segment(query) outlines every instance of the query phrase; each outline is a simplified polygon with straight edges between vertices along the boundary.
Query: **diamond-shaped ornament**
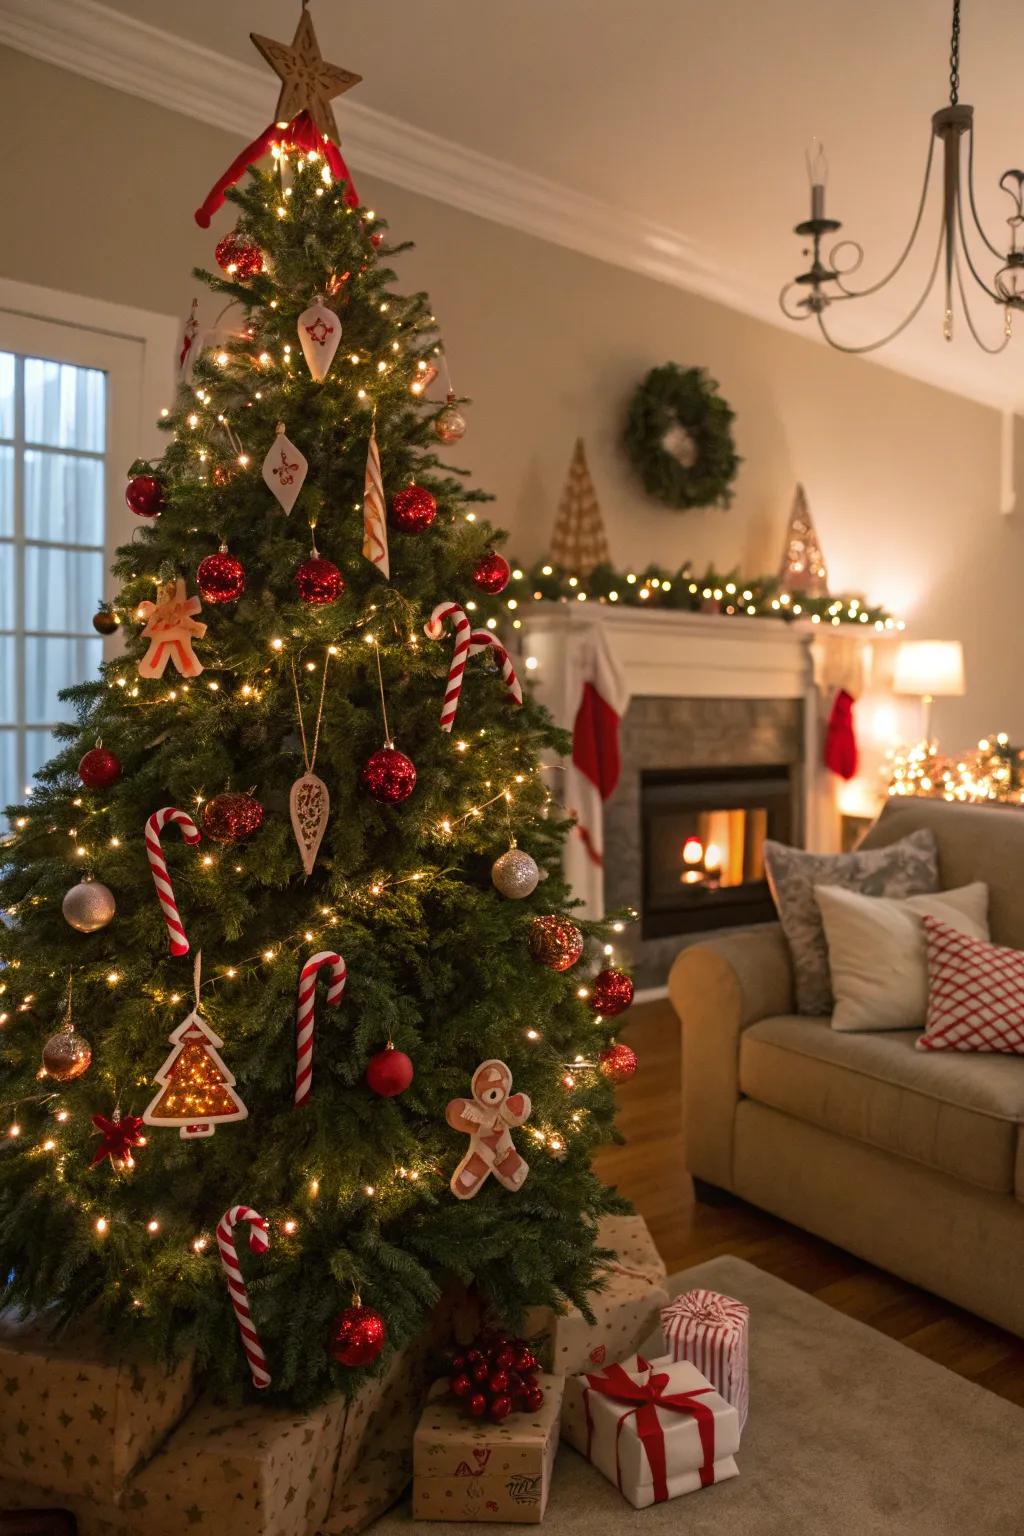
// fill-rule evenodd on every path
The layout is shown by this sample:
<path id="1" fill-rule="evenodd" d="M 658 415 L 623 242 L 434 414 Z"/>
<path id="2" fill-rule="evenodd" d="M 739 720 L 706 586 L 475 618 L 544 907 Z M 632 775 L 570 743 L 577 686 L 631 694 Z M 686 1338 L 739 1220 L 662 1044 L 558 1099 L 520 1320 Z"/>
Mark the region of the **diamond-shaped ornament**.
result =
<path id="1" fill-rule="evenodd" d="M 308 463 L 303 455 L 287 437 L 284 424 L 278 422 L 274 443 L 264 459 L 262 470 L 263 479 L 271 490 L 286 514 L 290 513 L 300 492 L 308 471 Z"/>
<path id="2" fill-rule="evenodd" d="M 342 326 L 339 316 L 324 305 L 320 297 L 316 296 L 311 306 L 300 315 L 297 324 L 298 336 L 306 362 L 312 377 L 316 382 L 322 382 L 326 378 L 341 340 Z"/>

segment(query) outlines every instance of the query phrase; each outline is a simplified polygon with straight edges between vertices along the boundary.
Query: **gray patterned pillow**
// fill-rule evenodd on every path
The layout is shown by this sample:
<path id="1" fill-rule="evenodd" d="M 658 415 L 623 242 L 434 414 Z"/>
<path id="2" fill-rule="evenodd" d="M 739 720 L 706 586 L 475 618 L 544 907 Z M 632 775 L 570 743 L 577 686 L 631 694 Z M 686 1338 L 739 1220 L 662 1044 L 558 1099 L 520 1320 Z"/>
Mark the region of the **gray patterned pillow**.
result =
<path id="1" fill-rule="evenodd" d="M 814 896 L 815 885 L 837 886 L 863 895 L 901 898 L 939 890 L 937 845 L 933 831 L 923 828 L 886 847 L 837 855 L 816 855 L 769 840 L 763 845 L 766 873 L 781 925 L 790 949 L 794 973 L 797 1009 L 800 1014 L 830 1015 L 833 1005 L 827 946 L 820 911 Z"/>

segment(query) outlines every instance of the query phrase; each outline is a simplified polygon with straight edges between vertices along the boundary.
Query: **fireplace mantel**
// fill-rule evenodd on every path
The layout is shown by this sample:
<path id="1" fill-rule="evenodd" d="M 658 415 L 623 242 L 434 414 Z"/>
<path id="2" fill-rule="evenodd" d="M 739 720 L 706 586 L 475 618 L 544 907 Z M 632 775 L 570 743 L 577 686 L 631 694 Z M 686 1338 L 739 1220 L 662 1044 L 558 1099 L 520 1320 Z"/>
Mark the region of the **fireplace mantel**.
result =
<path id="1" fill-rule="evenodd" d="M 788 623 L 774 619 L 616 607 L 607 603 L 535 603 L 521 610 L 521 661 L 537 696 L 561 726 L 571 730 L 579 704 L 581 663 L 599 632 L 623 676 L 632 699 L 797 701 L 800 707 L 801 824 L 807 846 L 823 852 L 839 848 L 840 824 L 835 779 L 822 764 L 824 723 L 836 687 L 848 687 L 855 696 L 882 671 L 875 663 L 889 654 L 893 637 L 859 625 L 825 626 L 799 620 Z M 601 879 L 589 876 L 570 844 L 566 869 L 589 915 L 599 915 L 603 901 Z"/>

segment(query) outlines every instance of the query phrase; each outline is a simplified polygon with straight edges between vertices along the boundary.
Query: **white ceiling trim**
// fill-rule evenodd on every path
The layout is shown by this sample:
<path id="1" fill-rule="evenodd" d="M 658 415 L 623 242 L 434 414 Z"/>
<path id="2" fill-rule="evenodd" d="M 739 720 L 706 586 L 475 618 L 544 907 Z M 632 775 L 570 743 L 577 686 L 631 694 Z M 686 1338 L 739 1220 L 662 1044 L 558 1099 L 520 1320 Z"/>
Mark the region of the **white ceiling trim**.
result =
<path id="1" fill-rule="evenodd" d="M 407 189 L 552 242 L 767 318 L 762 295 L 742 292 L 685 235 L 380 112 L 346 97 L 340 111 L 345 156 L 353 167 Z M 240 63 L 93 0 L 0 0 L 0 42 L 47 62 L 245 138 L 264 128 L 273 110 L 275 83 L 266 70 Z"/>

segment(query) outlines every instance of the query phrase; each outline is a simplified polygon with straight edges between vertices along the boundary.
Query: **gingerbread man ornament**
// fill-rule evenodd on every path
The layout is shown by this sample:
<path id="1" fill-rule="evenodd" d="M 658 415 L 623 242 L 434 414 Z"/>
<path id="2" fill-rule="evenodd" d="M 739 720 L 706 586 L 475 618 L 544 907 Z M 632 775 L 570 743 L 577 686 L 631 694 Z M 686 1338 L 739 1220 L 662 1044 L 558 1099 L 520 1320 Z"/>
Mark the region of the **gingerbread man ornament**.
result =
<path id="1" fill-rule="evenodd" d="M 469 1199 L 476 1195 L 491 1173 L 509 1191 L 520 1189 L 529 1173 L 529 1165 L 516 1149 L 509 1129 L 522 1126 L 531 1114 L 531 1100 L 523 1093 L 511 1094 L 512 1074 L 505 1062 L 492 1059 L 484 1062 L 476 1069 L 471 1082 L 471 1098 L 450 1100 L 446 1110 L 447 1123 L 454 1129 L 468 1134 L 470 1138 L 467 1153 L 454 1171 L 450 1185 L 453 1194 L 460 1199 Z"/>
<path id="2" fill-rule="evenodd" d="M 192 650 L 193 639 L 204 636 L 208 626 L 194 619 L 201 607 L 199 597 L 187 597 L 184 581 L 181 577 L 168 580 L 159 587 L 156 602 L 141 602 L 136 610 L 138 617 L 148 620 L 141 634 L 150 641 L 148 650 L 138 665 L 138 676 L 149 679 L 161 678 L 170 659 L 182 677 L 191 678 L 202 674 L 203 666 Z"/>

